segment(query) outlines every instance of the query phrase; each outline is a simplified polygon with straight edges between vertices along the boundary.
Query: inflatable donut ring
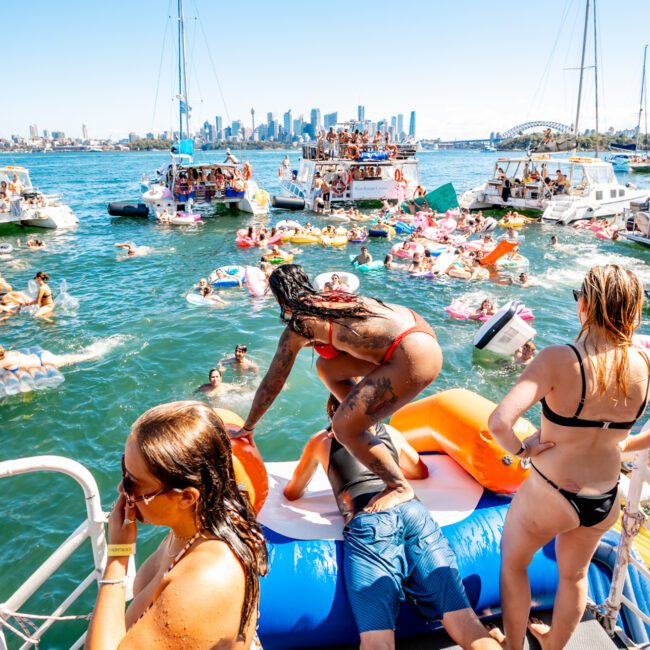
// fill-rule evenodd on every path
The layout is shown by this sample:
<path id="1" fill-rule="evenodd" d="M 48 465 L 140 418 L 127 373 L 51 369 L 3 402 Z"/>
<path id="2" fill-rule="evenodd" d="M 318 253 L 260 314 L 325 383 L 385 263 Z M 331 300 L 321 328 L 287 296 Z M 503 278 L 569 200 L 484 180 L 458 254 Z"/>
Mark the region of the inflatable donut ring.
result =
<path id="1" fill-rule="evenodd" d="M 256 445 L 242 439 L 231 439 L 233 455 L 233 464 L 235 476 L 237 483 L 243 485 L 256 512 L 260 511 L 268 495 L 268 476 L 262 458 Z M 227 432 L 237 432 L 244 424 L 244 420 L 236 414 L 226 409 L 216 408 L 216 412 L 222 420 Z"/>

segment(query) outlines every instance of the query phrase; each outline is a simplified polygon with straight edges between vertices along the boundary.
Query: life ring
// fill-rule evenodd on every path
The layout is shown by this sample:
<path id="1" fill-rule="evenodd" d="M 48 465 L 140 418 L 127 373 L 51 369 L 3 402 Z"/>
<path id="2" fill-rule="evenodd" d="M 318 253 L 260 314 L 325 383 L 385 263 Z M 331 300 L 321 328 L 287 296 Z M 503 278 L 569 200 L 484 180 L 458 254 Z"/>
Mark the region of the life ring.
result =
<path id="1" fill-rule="evenodd" d="M 256 513 L 260 511 L 268 495 L 268 476 L 261 456 L 256 446 L 243 439 L 231 439 L 233 467 L 236 481 L 245 489 Z M 217 408 L 214 409 L 223 422 L 226 429 L 229 433 L 234 433 L 243 427 L 244 421 L 241 417 L 229 410 Z"/>
<path id="2" fill-rule="evenodd" d="M 388 144 L 384 147 L 387 153 L 389 158 L 393 158 L 397 155 L 398 151 L 398 147 L 396 145 L 392 144 Z"/>
<path id="3" fill-rule="evenodd" d="M 405 179 L 404 178 L 402 171 L 399 168 L 395 169 L 394 177 L 396 182 L 401 182 Z"/>
<path id="4" fill-rule="evenodd" d="M 247 161 L 244 165 L 243 170 L 243 176 L 244 180 L 249 180 L 252 176 L 252 170 L 251 166 Z"/>
<path id="5" fill-rule="evenodd" d="M 189 194 L 194 190 L 189 180 L 181 180 L 183 179 L 177 181 L 175 188 L 176 188 L 176 193 L 180 195 L 187 195 Z"/>
<path id="6" fill-rule="evenodd" d="M 339 179 L 333 183 L 332 187 L 334 191 L 337 195 L 341 195 L 345 192 L 346 188 L 346 184 L 343 180 Z"/>
<path id="7" fill-rule="evenodd" d="M 350 159 L 351 160 L 357 159 L 360 153 L 359 147 L 354 144 L 352 144 L 347 147 L 345 152 L 346 158 Z"/>

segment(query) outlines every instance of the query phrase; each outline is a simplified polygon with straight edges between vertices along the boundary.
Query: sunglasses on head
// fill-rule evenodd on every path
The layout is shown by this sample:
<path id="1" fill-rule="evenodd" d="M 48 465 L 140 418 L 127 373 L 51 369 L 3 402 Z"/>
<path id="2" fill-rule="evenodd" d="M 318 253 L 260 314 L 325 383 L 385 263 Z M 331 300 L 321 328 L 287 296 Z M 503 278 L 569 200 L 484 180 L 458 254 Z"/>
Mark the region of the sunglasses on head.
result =
<path id="1" fill-rule="evenodd" d="M 582 296 L 584 291 L 580 290 L 572 289 L 574 300 L 577 302 Z"/>
<path id="2" fill-rule="evenodd" d="M 135 504 L 139 502 L 144 502 L 145 505 L 149 505 L 150 502 L 158 496 L 169 491 L 175 491 L 180 492 L 181 490 L 174 488 L 169 489 L 163 488 L 154 493 L 144 494 L 146 495 L 133 496 L 133 492 L 135 487 L 126 469 L 125 462 L 125 457 L 123 454 L 121 458 L 122 480 L 122 488 L 128 507 L 134 507 Z"/>

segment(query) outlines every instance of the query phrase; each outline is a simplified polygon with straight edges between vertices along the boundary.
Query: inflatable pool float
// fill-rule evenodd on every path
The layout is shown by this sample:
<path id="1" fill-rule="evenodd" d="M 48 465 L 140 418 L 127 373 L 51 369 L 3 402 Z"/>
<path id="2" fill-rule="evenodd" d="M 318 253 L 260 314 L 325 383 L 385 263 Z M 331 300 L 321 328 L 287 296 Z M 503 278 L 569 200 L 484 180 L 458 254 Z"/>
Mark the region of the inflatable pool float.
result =
<path id="1" fill-rule="evenodd" d="M 54 301 L 56 306 L 64 312 L 67 313 L 71 313 L 77 311 L 80 305 L 80 301 L 75 297 L 69 294 L 67 281 L 64 278 L 59 285 L 59 291 Z"/>
<path id="2" fill-rule="evenodd" d="M 442 230 L 447 234 L 452 232 L 456 229 L 457 225 L 457 221 L 453 218 L 447 217 L 448 218 L 441 219 L 437 221 L 438 227 Z"/>
<path id="3" fill-rule="evenodd" d="M 398 243 L 393 245 L 390 250 L 393 255 L 401 258 L 412 259 L 415 254 L 424 255 L 424 246 L 421 244 L 413 242 L 405 242 L 403 243 Z"/>
<path id="4" fill-rule="evenodd" d="M 142 200 L 149 203 L 154 203 L 165 200 L 173 199 L 173 195 L 171 191 L 165 186 L 160 184 L 156 184 L 142 194 Z"/>
<path id="5" fill-rule="evenodd" d="M 497 226 L 497 220 L 492 217 L 487 217 L 478 232 L 485 233 L 493 231 Z"/>
<path id="6" fill-rule="evenodd" d="M 14 249 L 13 247 L 14 246 L 9 243 L 0 243 L 0 254 L 4 255 L 12 253 Z"/>
<path id="7" fill-rule="evenodd" d="M 516 350 L 536 335 L 536 330 L 524 321 L 519 314 L 524 308 L 522 303 L 516 300 L 508 303 L 496 312 L 488 321 L 484 323 L 474 336 L 473 345 L 480 350 L 488 350 L 499 355 L 512 356 Z"/>
<path id="8" fill-rule="evenodd" d="M 320 235 L 313 233 L 302 233 L 298 234 L 293 234 L 287 238 L 289 242 L 297 244 L 302 244 L 319 243 L 320 239 Z"/>
<path id="9" fill-rule="evenodd" d="M 426 250 L 429 250 L 432 256 L 436 257 L 447 251 L 449 247 L 445 244 L 434 242 L 429 242 L 423 245 Z"/>
<path id="10" fill-rule="evenodd" d="M 329 271 L 320 274 L 316 277 L 313 283 L 314 287 L 319 291 L 324 291 L 326 283 L 330 282 L 332 275 L 335 274 L 339 276 L 341 283 L 346 285 L 346 291 L 350 293 L 354 293 L 358 290 L 360 282 L 358 277 L 351 273 L 343 271 Z"/>
<path id="11" fill-rule="evenodd" d="M 497 261 L 496 266 L 500 269 L 520 271 L 526 271 L 529 267 L 529 260 L 520 254 L 517 254 L 511 257 L 503 257 Z"/>
<path id="12" fill-rule="evenodd" d="M 252 238 L 247 235 L 249 229 L 241 229 L 237 231 L 236 244 L 237 246 L 242 248 L 257 247 L 262 247 L 275 244 L 281 241 L 284 236 L 284 232 L 278 232 L 271 237 L 262 240 L 258 238 Z"/>
<path id="13" fill-rule="evenodd" d="M 397 221 L 394 226 L 394 228 L 397 234 L 410 234 L 416 230 L 416 225 L 406 223 L 402 221 Z"/>
<path id="14" fill-rule="evenodd" d="M 475 311 L 464 301 L 461 299 L 453 299 L 450 305 L 446 306 L 445 311 L 452 317 L 461 320 L 465 320 L 470 319 L 472 315 Z M 523 306 L 517 315 L 522 319 L 527 320 L 534 319 L 534 314 L 530 308 Z M 491 318 L 491 316 L 483 315 L 473 320 L 485 322 Z"/>
<path id="15" fill-rule="evenodd" d="M 498 221 L 498 225 L 503 228 L 513 228 L 517 229 L 522 228 L 525 224 L 525 219 L 518 217 L 507 218 L 509 219 L 504 218 Z"/>
<path id="16" fill-rule="evenodd" d="M 295 256 L 291 254 L 285 257 L 268 257 L 264 260 L 273 265 L 279 265 L 285 263 L 291 263 Z"/>
<path id="17" fill-rule="evenodd" d="M 368 230 L 368 235 L 371 237 L 379 237 L 386 238 L 391 236 L 395 234 L 395 229 L 389 226 L 387 227 L 370 227 Z"/>
<path id="18" fill-rule="evenodd" d="M 518 246 L 518 244 L 507 240 L 503 240 L 496 245 L 491 252 L 480 260 L 481 266 L 487 266 L 495 264 L 497 261 L 505 255 L 515 250 Z M 468 242 L 467 248 L 477 250 L 482 248 L 483 244 L 482 240 L 477 240 L 479 245 L 478 249 L 475 248 L 471 245 L 475 242 Z"/>
<path id="19" fill-rule="evenodd" d="M 342 214 L 332 214 L 325 217 L 328 221 L 343 223 L 347 223 L 351 221 L 351 219 L 349 216 Z"/>
<path id="20" fill-rule="evenodd" d="M 298 230 L 303 227 L 300 223 L 294 220 L 281 220 L 275 225 L 276 229 L 281 230 Z"/>
<path id="21" fill-rule="evenodd" d="M 222 271 L 229 277 L 217 279 L 211 282 L 214 287 L 237 287 L 241 285 L 245 279 L 245 268 L 241 266 L 231 265 L 229 266 L 223 266 L 218 268 L 217 271 Z"/>
<path id="22" fill-rule="evenodd" d="M 169 223 L 173 225 L 191 225 L 196 223 L 201 220 L 201 215 L 197 213 L 179 212 L 169 218 Z"/>
<path id="23" fill-rule="evenodd" d="M 455 554 L 469 601 L 479 616 L 493 616 L 500 611 L 499 573 L 501 534 L 512 494 L 520 485 L 530 471 L 495 443 L 488 431 L 487 420 L 496 404 L 468 390 L 455 389 L 414 402 L 399 410 L 391 420 L 391 425 L 400 430 L 418 451 L 429 470 L 429 479 L 412 482 L 415 492 L 441 526 Z M 261 582 L 260 614 L 258 631 L 264 650 L 287 650 L 310 647 L 333 647 L 345 644 L 358 644 L 358 636 L 345 590 L 342 574 L 343 551 L 342 538 L 343 521 L 338 512 L 327 477 L 320 466 L 303 497 L 290 503 L 281 493 L 298 461 L 267 463 L 268 497 L 258 516 L 264 528 L 269 554 L 269 573 Z M 532 600 L 538 608 L 552 607 L 559 575 L 552 541 L 535 554 L 529 569 Z M 425 634 L 429 629 L 407 601 L 402 606 L 396 630 L 398 636 Z M 590 595 L 597 602 L 604 601 L 599 595 L 608 591 L 611 567 L 592 563 L 589 572 Z M 650 585 L 643 581 L 632 593 L 642 611 L 650 595 Z M 520 440 L 534 432 L 535 426 L 521 419 L 514 429 Z M 616 544 L 618 536 L 608 532 L 608 538 L 597 557 L 601 557 Z"/>
<path id="24" fill-rule="evenodd" d="M 203 296 L 196 293 L 190 293 L 186 295 L 186 301 L 190 304 L 196 306 L 209 307 L 222 306 L 222 303 L 211 299 L 209 296 Z"/>
<path id="25" fill-rule="evenodd" d="M 364 272 L 379 270 L 384 268 L 383 261 L 378 260 L 374 260 L 368 263 L 360 265 L 352 260 L 357 256 L 352 253 L 349 257 L 350 261 L 353 263 L 353 267 L 358 270 Z"/>
<path id="26" fill-rule="evenodd" d="M 28 370 L 19 370 L 14 372 L 0 369 L 0 398 L 39 390 L 43 390 L 56 387 L 64 382 L 64 376 L 58 369 L 50 365 L 46 365 Z M 37 346 L 18 350 L 21 354 L 29 355 L 41 353 L 43 349 Z"/>
<path id="27" fill-rule="evenodd" d="M 614 227 L 610 231 L 606 231 L 602 228 L 595 230 L 596 237 L 605 240 L 612 240 L 614 232 L 618 232 L 618 229 Z"/>
<path id="28" fill-rule="evenodd" d="M 361 238 L 350 238 L 347 240 L 351 243 L 363 243 L 367 242 L 368 238 L 367 235 Z"/>
<path id="29" fill-rule="evenodd" d="M 258 297 L 265 296 L 268 285 L 268 282 L 266 276 L 262 270 L 256 267 L 250 266 L 246 266 L 245 275 L 246 284 L 251 295 Z"/>
<path id="30" fill-rule="evenodd" d="M 337 234 L 333 236 L 327 235 L 320 235 L 320 243 L 325 246 L 343 246 L 347 245 L 348 241 L 346 234 Z"/>

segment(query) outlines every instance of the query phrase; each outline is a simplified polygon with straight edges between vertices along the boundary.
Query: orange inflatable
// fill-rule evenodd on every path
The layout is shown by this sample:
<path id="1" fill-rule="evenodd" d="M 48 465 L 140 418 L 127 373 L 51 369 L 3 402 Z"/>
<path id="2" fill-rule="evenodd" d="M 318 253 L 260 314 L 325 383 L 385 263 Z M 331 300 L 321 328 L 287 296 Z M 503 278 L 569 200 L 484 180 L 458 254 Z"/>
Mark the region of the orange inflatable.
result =
<path id="1" fill-rule="evenodd" d="M 443 452 L 449 455 L 482 485 L 497 493 L 514 493 L 531 470 L 523 467 L 519 459 L 507 453 L 492 437 L 488 430 L 488 419 L 497 404 L 477 394 L 464 389 L 452 389 L 411 403 L 397 411 L 390 420 L 390 424 L 400 431 L 418 452 Z M 529 421 L 520 419 L 515 428 L 515 433 L 521 440 L 532 434 L 536 429 Z"/>
<path id="2" fill-rule="evenodd" d="M 483 267 L 484 266 L 493 265 L 499 259 L 518 247 L 519 243 L 506 240 L 503 240 L 487 255 L 479 261 Z"/>
<path id="3" fill-rule="evenodd" d="M 242 439 L 235 439 L 231 441 L 233 453 L 233 466 L 237 482 L 244 487 L 256 512 L 260 511 L 268 495 L 268 476 L 261 456 L 256 446 Z M 238 431 L 244 424 L 244 420 L 236 414 L 226 409 L 215 408 L 215 410 L 224 423 L 226 431 Z"/>

